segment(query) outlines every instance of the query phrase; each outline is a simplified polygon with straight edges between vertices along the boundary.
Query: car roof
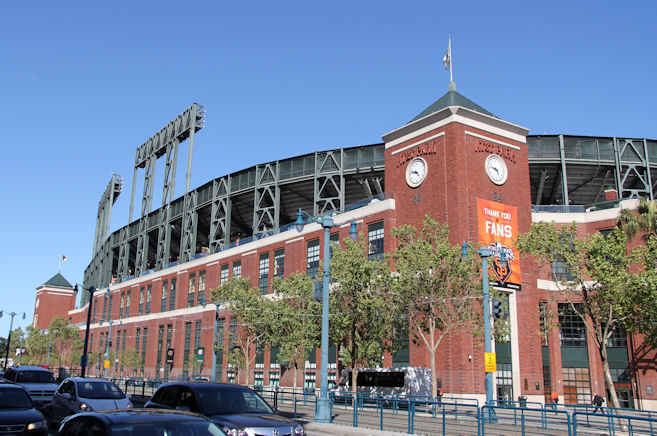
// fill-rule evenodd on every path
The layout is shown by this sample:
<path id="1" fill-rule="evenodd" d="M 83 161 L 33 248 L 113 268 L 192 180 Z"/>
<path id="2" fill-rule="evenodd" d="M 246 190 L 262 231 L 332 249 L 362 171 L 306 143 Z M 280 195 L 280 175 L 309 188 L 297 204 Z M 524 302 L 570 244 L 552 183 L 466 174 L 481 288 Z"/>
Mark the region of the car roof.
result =
<path id="1" fill-rule="evenodd" d="M 26 388 L 19 384 L 15 384 L 11 382 L 6 382 L 8 383 L 0 383 L 0 390 L 15 389 L 19 389 L 24 391 L 29 394 L 29 392 Z"/>
<path id="2" fill-rule="evenodd" d="M 251 389 L 245 386 L 234 384 L 222 383 L 203 381 L 182 381 L 178 382 L 171 382 L 163 384 L 158 387 L 158 390 L 165 387 L 174 386 L 180 386 L 187 387 L 193 390 L 215 390 L 219 387 L 223 390 L 238 390 L 243 391 L 247 390 L 250 391 Z"/>
<path id="3" fill-rule="evenodd" d="M 107 382 L 114 383 L 110 380 L 100 378 L 74 377 L 70 377 L 64 380 L 65 381 L 69 381 L 67 380 L 78 382 Z"/>
<path id="4" fill-rule="evenodd" d="M 18 371 L 23 371 L 28 370 L 33 371 L 38 370 L 36 371 L 52 372 L 48 369 L 40 366 L 34 365 L 21 365 L 19 366 L 12 366 L 11 369 Z"/>
<path id="5" fill-rule="evenodd" d="M 202 415 L 191 412 L 174 410 L 154 409 L 126 409 L 122 410 L 116 410 L 93 412 L 87 412 L 81 413 L 75 416 L 89 416 L 98 418 L 109 424 L 150 423 L 148 422 L 158 423 L 183 420 L 196 421 L 210 421 L 210 419 Z"/>

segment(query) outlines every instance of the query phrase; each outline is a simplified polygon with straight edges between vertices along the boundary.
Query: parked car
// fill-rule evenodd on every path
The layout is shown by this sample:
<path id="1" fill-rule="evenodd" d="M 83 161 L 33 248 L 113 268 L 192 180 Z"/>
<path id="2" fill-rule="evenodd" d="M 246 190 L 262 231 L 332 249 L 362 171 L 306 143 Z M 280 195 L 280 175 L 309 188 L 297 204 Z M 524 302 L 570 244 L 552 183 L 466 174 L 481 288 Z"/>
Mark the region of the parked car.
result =
<path id="1" fill-rule="evenodd" d="M 54 395 L 49 416 L 49 421 L 53 424 L 59 423 L 66 417 L 80 412 L 110 410 L 132 408 L 133 406 L 131 402 L 119 387 L 114 383 L 105 379 L 73 377 L 63 381 Z"/>
<path id="2" fill-rule="evenodd" d="M 57 387 L 54 376 L 48 369 L 38 366 L 22 365 L 8 368 L 4 375 L 4 379 L 24 387 L 28 391 L 32 401 L 38 409 L 47 414 Z"/>
<path id="3" fill-rule="evenodd" d="M 46 421 L 42 413 L 35 408 L 27 390 L 21 386 L 9 383 L 2 383 L 0 386 L 0 434 L 5 435 L 22 435 L 47 436 L 47 426 Z"/>
<path id="4" fill-rule="evenodd" d="M 174 382 L 161 385 L 150 400 L 145 404 L 145 408 L 162 408 L 172 410 L 183 410 L 197 412 L 210 418 L 217 424 L 229 435 L 257 434 L 301 436 L 305 435 L 303 428 L 296 422 L 276 414 L 263 398 L 250 388 L 238 385 L 206 382 Z"/>
<path id="5" fill-rule="evenodd" d="M 201 415 L 188 412 L 172 411 L 164 411 L 152 409 L 130 409 L 99 412 L 86 412 L 68 417 L 62 422 L 57 435 L 66 436 L 85 436 L 89 435 L 102 436 L 130 436 L 134 435 L 143 436 L 225 436 L 224 432 L 208 418 Z"/>

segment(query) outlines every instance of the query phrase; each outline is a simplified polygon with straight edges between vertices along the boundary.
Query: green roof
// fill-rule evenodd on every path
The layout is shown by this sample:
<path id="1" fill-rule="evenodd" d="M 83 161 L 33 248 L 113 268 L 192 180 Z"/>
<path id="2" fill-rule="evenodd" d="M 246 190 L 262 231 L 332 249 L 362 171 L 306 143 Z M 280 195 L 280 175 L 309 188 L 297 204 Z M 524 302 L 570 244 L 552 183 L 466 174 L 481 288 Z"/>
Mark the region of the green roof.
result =
<path id="1" fill-rule="evenodd" d="M 410 123 L 422 118 L 433 113 L 437 112 L 450 106 L 459 106 L 494 117 L 496 116 L 485 109 L 457 92 L 454 82 L 450 82 L 449 88 L 448 92 L 423 111 L 409 122 Z"/>
<path id="2" fill-rule="evenodd" d="M 58 271 L 58 273 L 46 282 L 45 282 L 43 286 L 53 286 L 62 287 L 73 288 L 73 284 L 72 286 Z"/>

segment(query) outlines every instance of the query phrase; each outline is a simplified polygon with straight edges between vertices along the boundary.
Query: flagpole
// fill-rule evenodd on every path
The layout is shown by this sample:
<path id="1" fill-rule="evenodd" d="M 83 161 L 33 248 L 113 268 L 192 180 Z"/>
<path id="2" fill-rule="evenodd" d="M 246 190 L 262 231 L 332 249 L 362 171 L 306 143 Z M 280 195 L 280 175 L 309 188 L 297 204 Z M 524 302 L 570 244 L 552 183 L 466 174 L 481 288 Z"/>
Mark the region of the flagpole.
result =
<path id="1" fill-rule="evenodd" d="M 451 45 L 451 35 L 449 35 L 448 51 L 449 55 L 450 76 L 450 82 L 453 82 L 453 73 L 452 69 L 453 63 Z"/>

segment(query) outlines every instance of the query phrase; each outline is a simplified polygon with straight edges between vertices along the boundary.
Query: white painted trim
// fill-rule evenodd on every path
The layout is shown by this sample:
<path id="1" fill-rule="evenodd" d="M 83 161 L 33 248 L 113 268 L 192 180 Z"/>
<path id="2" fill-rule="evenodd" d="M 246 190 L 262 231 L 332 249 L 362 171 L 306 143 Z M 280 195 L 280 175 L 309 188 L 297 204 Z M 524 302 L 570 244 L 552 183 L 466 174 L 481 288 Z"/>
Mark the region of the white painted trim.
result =
<path id="1" fill-rule="evenodd" d="M 302 240 L 304 240 L 304 237 L 300 236 L 302 237 L 298 237 L 284 242 L 287 244 L 288 244 Z"/>
<path id="2" fill-rule="evenodd" d="M 512 369 L 513 391 L 514 393 L 518 393 L 522 392 L 521 387 L 521 382 L 520 361 L 519 356 L 520 354 L 519 347 L 518 318 L 517 313 L 518 307 L 517 300 L 517 296 L 515 292 L 508 293 L 509 305 L 509 310 L 511 326 L 511 339 Z"/>
<path id="3" fill-rule="evenodd" d="M 73 292 L 57 291 L 50 290 L 46 289 L 46 290 L 37 291 L 37 296 L 39 296 L 43 294 L 61 296 L 65 296 L 69 297 L 75 294 Z"/>
<path id="4" fill-rule="evenodd" d="M 445 135 L 445 132 L 441 132 L 437 134 L 432 136 L 403 147 L 392 152 L 391 155 L 393 155 L 397 154 L 406 150 L 423 144 L 429 141 Z"/>
<path id="5" fill-rule="evenodd" d="M 179 275 L 189 272 L 187 271 L 189 270 L 185 269 L 183 270 L 179 271 L 176 273 Z"/>
<path id="6" fill-rule="evenodd" d="M 521 150 L 521 148 L 517 146 L 500 141 L 489 137 L 472 132 L 468 131 L 464 131 L 467 136 L 471 136 L 491 142 L 500 145 L 517 150 Z"/>
<path id="7" fill-rule="evenodd" d="M 211 262 L 207 264 L 206 263 L 206 267 L 214 265 L 219 263 L 219 261 L 215 261 Z"/>
<path id="8" fill-rule="evenodd" d="M 241 255 L 243 257 L 254 254 L 258 253 L 257 252 L 257 250 L 251 250 L 253 251 L 246 252 Z"/>
<path id="9" fill-rule="evenodd" d="M 551 280 L 539 279 L 537 279 L 537 288 L 542 290 L 555 291 L 560 291 L 560 289 L 557 285 L 557 283 Z"/>
<path id="10" fill-rule="evenodd" d="M 612 208 L 587 212 L 568 213 L 532 212 L 532 223 L 545 222 L 553 222 L 557 224 L 571 224 L 573 221 L 579 224 L 597 222 L 605 220 L 614 220 L 619 218 L 622 210 L 630 209 L 634 210 L 638 207 L 639 199 L 631 199 L 627 200 L 623 200 L 619 203 L 619 207 Z"/>

